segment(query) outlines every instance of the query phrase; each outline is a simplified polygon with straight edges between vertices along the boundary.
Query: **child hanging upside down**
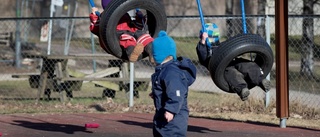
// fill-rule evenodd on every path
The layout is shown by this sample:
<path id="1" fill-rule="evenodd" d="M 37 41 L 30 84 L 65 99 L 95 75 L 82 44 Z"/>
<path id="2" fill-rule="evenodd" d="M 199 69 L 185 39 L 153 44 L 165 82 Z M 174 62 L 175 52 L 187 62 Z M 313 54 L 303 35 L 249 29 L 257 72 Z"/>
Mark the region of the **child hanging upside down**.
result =
<path id="1" fill-rule="evenodd" d="M 120 46 L 125 49 L 127 57 L 128 57 L 129 61 L 134 62 L 142 58 L 142 54 L 145 50 L 149 57 L 149 61 L 153 62 L 152 51 L 152 44 L 153 38 L 147 33 L 146 32 L 145 28 L 146 18 L 140 10 L 137 10 L 136 13 L 135 20 L 132 20 L 129 14 L 127 13 L 121 17 L 116 28 L 118 37 L 120 42 Z M 93 6 L 91 14 L 90 15 L 90 19 L 91 23 L 90 26 L 90 30 L 91 32 L 99 37 L 100 44 L 103 49 L 108 52 L 108 51 L 103 44 L 102 40 L 99 36 L 99 21 L 100 17 L 95 13 L 98 12 L 98 8 L 94 7 Z M 105 9 L 105 8 L 110 1 L 111 0 L 101 0 L 103 9 Z"/>
<path id="2" fill-rule="evenodd" d="M 247 100 L 250 93 L 249 89 L 254 88 L 252 87 L 258 86 L 260 87 L 266 92 L 270 90 L 270 81 L 266 79 L 264 79 L 262 69 L 254 62 L 240 57 L 236 57 L 238 58 L 233 59 L 225 70 L 224 75 L 225 79 L 227 82 L 229 86 L 231 91 L 238 94 L 242 101 L 243 101 Z M 200 40 L 197 45 L 196 49 L 198 57 L 200 64 L 204 66 L 208 69 L 209 62 L 212 55 L 213 51 L 214 50 L 220 45 L 219 41 L 211 43 L 210 47 L 209 48 L 206 44 L 206 40 L 208 37 L 208 33 L 205 32 L 200 34 Z"/>

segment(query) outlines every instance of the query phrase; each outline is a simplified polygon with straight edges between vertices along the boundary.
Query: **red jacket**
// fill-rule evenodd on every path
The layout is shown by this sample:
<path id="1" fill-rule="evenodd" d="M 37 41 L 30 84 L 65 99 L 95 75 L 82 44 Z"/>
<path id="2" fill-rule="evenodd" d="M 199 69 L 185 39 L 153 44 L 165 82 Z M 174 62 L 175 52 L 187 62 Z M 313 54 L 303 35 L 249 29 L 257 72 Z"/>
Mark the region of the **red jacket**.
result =
<path id="1" fill-rule="evenodd" d="M 123 15 L 119 21 L 119 22 L 116 29 L 118 31 L 122 30 L 126 30 L 134 33 L 135 32 L 139 29 L 138 28 L 133 26 L 134 25 L 130 25 L 132 21 L 131 18 L 127 12 L 125 15 Z M 106 48 L 103 42 L 102 37 L 100 37 L 99 30 L 99 20 L 100 18 L 98 16 L 91 13 L 90 16 L 90 23 L 91 21 L 90 28 L 89 26 L 91 32 L 99 37 L 100 45 L 104 50 L 108 52 L 108 50 L 106 50 Z M 129 46 L 134 46 L 137 44 L 136 41 L 136 40 L 132 35 L 128 34 L 122 34 L 119 38 L 120 46 L 126 48 Z"/>

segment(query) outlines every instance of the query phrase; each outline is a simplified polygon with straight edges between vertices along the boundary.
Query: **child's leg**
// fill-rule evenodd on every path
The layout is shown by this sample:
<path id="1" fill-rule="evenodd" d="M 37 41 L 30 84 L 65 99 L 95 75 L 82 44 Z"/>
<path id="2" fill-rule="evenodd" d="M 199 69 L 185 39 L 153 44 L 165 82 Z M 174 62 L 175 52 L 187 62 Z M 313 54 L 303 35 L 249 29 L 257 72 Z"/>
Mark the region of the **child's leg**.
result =
<path id="1" fill-rule="evenodd" d="M 263 78 L 263 72 L 261 68 L 254 62 L 242 62 L 235 65 L 235 68 L 244 75 L 245 79 L 248 84 L 248 87 L 251 88 L 252 88 L 256 86 L 260 83 L 262 82 Z"/>
<path id="2" fill-rule="evenodd" d="M 134 35 L 134 36 L 137 40 L 137 44 L 142 44 L 144 47 L 144 51 L 148 54 L 150 62 L 154 62 L 152 51 L 152 42 L 154 39 L 150 36 L 151 35 L 141 30 L 137 30 Z"/>
<path id="3" fill-rule="evenodd" d="M 140 59 L 142 58 L 142 54 L 141 54 L 143 51 L 144 47 L 140 45 L 137 45 L 133 46 L 135 45 L 132 45 L 128 46 L 125 50 L 127 55 L 130 62 L 135 62 Z"/>
<path id="4" fill-rule="evenodd" d="M 258 85 L 260 87 L 265 91 L 269 91 L 271 87 L 271 84 L 269 80 L 263 78 L 263 72 L 261 68 L 254 62 L 242 62 L 235 65 L 235 67 L 245 76 L 245 80 L 247 81 L 249 89 L 250 88 L 252 88 Z"/>
<path id="5" fill-rule="evenodd" d="M 249 89 L 247 88 L 247 84 L 245 80 L 244 79 L 244 75 L 237 70 L 234 66 L 229 66 L 231 67 L 227 67 L 225 71 L 225 78 L 231 89 L 233 91 L 238 94 L 242 101 L 247 100 L 250 93 Z"/>
<path id="6" fill-rule="evenodd" d="M 138 60 L 141 56 L 142 51 L 143 53 L 144 47 L 142 44 L 137 43 L 136 39 L 133 37 L 133 33 L 128 31 L 118 31 L 120 46 L 122 46 L 125 50 L 128 57 L 129 61 L 134 62 Z"/>
<path id="7" fill-rule="evenodd" d="M 271 84 L 270 80 L 264 79 L 259 83 L 259 85 L 257 86 L 262 87 L 260 88 L 266 92 L 270 90 L 271 88 Z"/>

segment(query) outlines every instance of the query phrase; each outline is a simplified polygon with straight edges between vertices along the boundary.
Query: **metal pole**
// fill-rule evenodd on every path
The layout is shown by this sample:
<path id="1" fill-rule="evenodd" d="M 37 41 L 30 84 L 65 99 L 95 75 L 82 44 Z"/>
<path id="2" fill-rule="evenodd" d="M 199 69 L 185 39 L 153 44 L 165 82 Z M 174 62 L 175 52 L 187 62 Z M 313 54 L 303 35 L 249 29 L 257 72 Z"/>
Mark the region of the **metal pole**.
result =
<path id="1" fill-rule="evenodd" d="M 134 63 L 130 62 L 130 84 L 129 99 L 129 107 L 132 107 L 133 105 L 133 95 L 134 81 Z"/>
<path id="2" fill-rule="evenodd" d="M 280 128 L 286 128 L 286 123 L 287 119 L 285 118 L 281 118 L 280 121 Z"/>
<path id="3" fill-rule="evenodd" d="M 270 18 L 267 14 L 266 19 L 266 23 L 265 27 L 266 33 L 266 40 L 269 45 L 270 46 L 271 46 L 270 41 Z M 270 92 L 268 91 L 266 91 L 265 96 L 265 107 L 268 107 L 270 103 Z M 269 73 L 266 78 L 268 80 L 270 80 L 270 73 Z"/>
<path id="4" fill-rule="evenodd" d="M 48 43 L 47 51 L 47 55 L 50 55 L 51 53 L 51 42 L 52 28 L 52 24 L 53 22 L 51 18 L 53 17 L 53 11 L 54 9 L 53 0 L 51 0 L 50 9 L 50 17 L 49 26 Z"/>
<path id="5" fill-rule="evenodd" d="M 20 32 L 20 22 L 19 18 L 16 22 L 16 32 L 15 47 L 15 64 L 16 68 L 21 68 L 21 47 Z M 16 0 L 16 14 L 17 18 L 21 17 L 20 4 L 20 0 Z"/>
<path id="6" fill-rule="evenodd" d="M 72 19 L 71 26 L 71 27 L 68 38 L 68 42 L 66 50 L 67 55 L 69 50 L 70 44 L 70 43 L 73 32 L 75 19 Z M 76 1 L 75 6 L 73 17 L 77 16 L 76 15 L 76 11 L 78 7 L 78 3 L 76 0 L 75 3 Z"/>
<path id="7" fill-rule="evenodd" d="M 91 44 L 92 54 L 95 54 L 96 51 L 95 46 L 94 37 L 93 33 L 90 33 Z M 93 72 L 96 72 L 96 60 L 95 59 L 91 60 L 94 62 L 92 62 L 93 64 Z M 88 5 L 89 13 L 91 13 L 91 7 L 92 6 Z"/>
<path id="8" fill-rule="evenodd" d="M 64 54 L 64 55 L 68 55 L 68 36 L 70 35 L 67 35 L 71 32 L 70 31 L 69 27 L 70 21 L 71 20 L 67 19 L 66 18 L 67 22 L 66 28 L 65 39 Z M 70 11 L 71 7 L 70 9 L 71 5 L 70 2 L 68 5 L 67 16 L 70 17 Z"/>
<path id="9" fill-rule="evenodd" d="M 275 1 L 275 21 L 276 31 L 275 36 L 276 34 L 276 99 L 277 117 L 280 118 L 280 126 L 281 128 L 285 128 L 286 120 L 289 116 L 289 101 L 288 80 L 288 1 L 284 0 L 279 0 Z"/>

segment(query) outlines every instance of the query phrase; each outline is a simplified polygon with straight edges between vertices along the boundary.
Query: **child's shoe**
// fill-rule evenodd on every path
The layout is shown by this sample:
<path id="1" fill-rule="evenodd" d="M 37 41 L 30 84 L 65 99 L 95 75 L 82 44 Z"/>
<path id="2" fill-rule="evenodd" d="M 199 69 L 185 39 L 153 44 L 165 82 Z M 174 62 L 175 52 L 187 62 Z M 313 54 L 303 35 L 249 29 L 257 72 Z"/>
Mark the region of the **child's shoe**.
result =
<path id="1" fill-rule="evenodd" d="M 129 56 L 129 61 L 132 62 L 136 62 L 138 59 L 140 55 L 141 55 L 144 50 L 144 45 L 140 43 L 138 43 L 134 48 L 130 55 Z"/>
<path id="2" fill-rule="evenodd" d="M 239 92 L 238 94 L 242 101 L 243 101 L 247 100 L 250 94 L 250 92 L 248 88 L 243 88 L 240 94 Z"/>
<path id="3" fill-rule="evenodd" d="M 271 84 L 270 80 L 265 79 L 264 78 L 260 84 L 259 82 L 259 88 L 260 86 L 262 90 L 263 89 L 266 93 L 267 92 L 271 89 Z"/>

